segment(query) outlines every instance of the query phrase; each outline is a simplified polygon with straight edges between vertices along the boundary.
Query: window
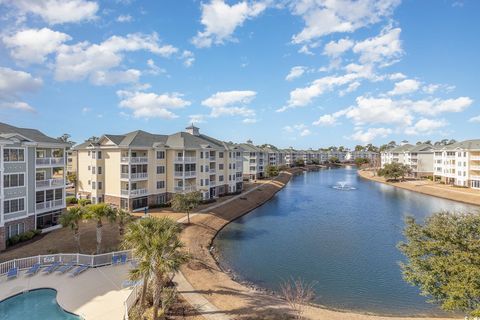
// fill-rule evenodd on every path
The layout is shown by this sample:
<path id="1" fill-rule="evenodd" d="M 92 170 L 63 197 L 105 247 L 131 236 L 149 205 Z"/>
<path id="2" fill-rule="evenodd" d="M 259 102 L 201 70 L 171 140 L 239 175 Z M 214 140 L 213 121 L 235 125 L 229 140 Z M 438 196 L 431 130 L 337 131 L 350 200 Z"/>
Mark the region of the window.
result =
<path id="1" fill-rule="evenodd" d="M 99 176 L 101 173 L 102 175 L 102 168 L 103 167 L 99 166 L 97 171 L 98 171 Z"/>
<path id="2" fill-rule="evenodd" d="M 157 166 L 157 174 L 164 174 L 165 172 L 165 166 Z"/>
<path id="3" fill-rule="evenodd" d="M 161 189 L 165 188 L 165 182 L 163 181 L 157 181 L 157 189 Z"/>
<path id="4" fill-rule="evenodd" d="M 4 214 L 17 212 L 25 210 L 25 200 L 24 198 L 20 198 L 18 199 L 13 199 L 4 201 Z"/>
<path id="5" fill-rule="evenodd" d="M 54 193 L 55 195 L 55 199 L 58 200 L 63 198 L 63 189 L 59 188 L 60 189 L 55 189 Z"/>
<path id="6" fill-rule="evenodd" d="M 102 159 L 102 151 L 98 151 L 98 159 Z"/>
<path id="7" fill-rule="evenodd" d="M 219 181 L 222 182 L 224 181 L 224 176 L 222 175 L 219 176 Z"/>
<path id="8" fill-rule="evenodd" d="M 204 167 L 202 164 L 200 167 L 200 172 L 204 172 Z"/>
<path id="9" fill-rule="evenodd" d="M 92 174 L 95 174 L 96 170 L 95 171 L 96 167 L 92 167 L 91 170 L 92 168 Z"/>
<path id="10" fill-rule="evenodd" d="M 99 181 L 98 184 L 98 189 L 101 190 L 102 190 L 103 187 L 102 182 Z"/>
<path id="11" fill-rule="evenodd" d="M 11 174 L 7 175 L 4 175 L 4 188 L 19 187 L 21 187 L 25 185 L 24 182 L 24 174 Z"/>
<path id="12" fill-rule="evenodd" d="M 89 179 L 88 181 L 88 185 L 91 185 L 91 181 Z"/>
<path id="13" fill-rule="evenodd" d="M 92 182 L 91 183 L 92 189 L 96 189 L 96 182 L 94 181 Z"/>
<path id="14" fill-rule="evenodd" d="M 157 151 L 157 159 L 165 159 L 165 151 Z"/>
<path id="15" fill-rule="evenodd" d="M 91 169 L 91 166 L 88 166 L 88 171 L 92 170 Z"/>
<path id="16" fill-rule="evenodd" d="M 204 157 L 204 153 L 202 152 L 200 152 L 200 158 L 203 159 Z"/>
<path id="17" fill-rule="evenodd" d="M 20 223 L 16 224 L 10 225 L 8 227 L 8 238 L 12 238 L 14 236 L 21 234 L 25 232 L 25 227 L 24 223 Z"/>
<path id="18" fill-rule="evenodd" d="M 223 158 L 224 156 L 224 152 L 219 152 L 219 158 Z"/>
<path id="19" fill-rule="evenodd" d="M 224 164 L 219 164 L 219 170 L 223 170 L 224 168 Z"/>
<path id="20" fill-rule="evenodd" d="M 94 150 L 91 155 L 92 155 L 92 159 L 96 159 L 96 153 Z"/>
<path id="21" fill-rule="evenodd" d="M 5 150 L 4 148 L 3 156 L 4 162 L 23 162 L 25 161 L 24 154 L 24 149 L 10 149 L 6 148 Z"/>
<path id="22" fill-rule="evenodd" d="M 88 150 L 88 156 L 92 155 L 91 154 L 90 150 L 89 152 Z"/>

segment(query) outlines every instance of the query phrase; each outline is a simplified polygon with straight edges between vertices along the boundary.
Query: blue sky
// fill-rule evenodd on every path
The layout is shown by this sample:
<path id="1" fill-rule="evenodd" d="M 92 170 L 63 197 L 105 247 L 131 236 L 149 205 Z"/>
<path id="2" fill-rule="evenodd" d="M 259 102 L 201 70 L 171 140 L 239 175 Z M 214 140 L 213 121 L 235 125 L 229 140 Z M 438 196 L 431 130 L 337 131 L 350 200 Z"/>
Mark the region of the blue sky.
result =
<path id="1" fill-rule="evenodd" d="M 427 140 L 480 138 L 479 78 L 480 70 L 480 18 L 480 2 L 472 0 L 311 0 L 205 1 L 77 0 L 0 0 L 0 120 L 19 126 L 38 128 L 50 135 L 71 134 L 74 141 L 81 142 L 88 137 L 105 133 L 122 133 L 139 129 L 159 133 L 175 133 L 193 121 L 207 134 L 226 140 L 241 142 L 251 139 L 257 144 L 270 143 L 283 147 L 314 148 L 333 145 L 380 144 L 393 140 Z"/>

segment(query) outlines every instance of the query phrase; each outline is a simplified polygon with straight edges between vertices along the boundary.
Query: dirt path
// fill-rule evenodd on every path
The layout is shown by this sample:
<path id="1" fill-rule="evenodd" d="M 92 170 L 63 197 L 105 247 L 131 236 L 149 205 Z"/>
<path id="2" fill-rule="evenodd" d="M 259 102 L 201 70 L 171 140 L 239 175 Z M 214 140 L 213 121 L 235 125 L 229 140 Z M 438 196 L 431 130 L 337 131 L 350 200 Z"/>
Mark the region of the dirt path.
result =
<path id="1" fill-rule="evenodd" d="M 218 231 L 231 221 L 249 212 L 269 200 L 288 183 L 293 173 L 282 173 L 277 179 L 268 182 L 247 194 L 224 203 L 220 206 L 214 206 L 206 213 L 198 214 L 192 217 L 192 223 L 183 230 L 182 238 L 193 257 L 192 261 L 181 269 L 182 273 L 195 292 L 203 295 L 218 311 L 210 311 L 220 313 L 222 318 L 239 319 L 286 319 L 290 313 L 290 310 L 283 300 L 278 298 L 250 288 L 234 281 L 220 269 L 210 252 L 211 243 Z M 329 310 L 318 307 L 309 307 L 306 312 L 306 318 L 314 320 L 341 320 L 345 319 L 362 320 L 404 320 L 409 319 L 424 320 L 441 318 L 403 317 L 387 317 Z M 302 172 L 299 170 L 294 173 Z"/>
<path id="2" fill-rule="evenodd" d="M 430 181 L 416 181 L 394 182 L 388 182 L 382 177 L 375 176 L 372 171 L 359 170 L 358 173 L 362 178 L 386 184 L 420 193 L 438 197 L 456 201 L 480 206 L 480 190 L 465 188 L 458 188 L 448 185 L 437 184 Z"/>

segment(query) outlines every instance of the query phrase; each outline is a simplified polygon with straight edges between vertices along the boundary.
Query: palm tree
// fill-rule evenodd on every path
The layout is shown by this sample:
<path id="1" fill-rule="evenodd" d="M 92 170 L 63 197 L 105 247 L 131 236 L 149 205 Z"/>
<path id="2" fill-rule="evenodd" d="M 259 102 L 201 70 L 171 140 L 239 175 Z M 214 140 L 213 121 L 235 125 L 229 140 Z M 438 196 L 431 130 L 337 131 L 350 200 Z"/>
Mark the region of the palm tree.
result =
<path id="1" fill-rule="evenodd" d="M 165 286 L 184 263 L 190 258 L 188 254 L 182 250 L 184 244 L 179 240 L 180 227 L 174 220 L 165 217 L 160 219 L 150 217 L 139 220 L 135 223 L 130 224 L 124 239 L 124 246 L 134 250 L 134 256 L 139 260 L 139 264 L 131 274 L 134 279 L 138 279 L 143 276 L 144 286 L 141 299 L 142 306 L 149 277 L 153 275 L 153 311 L 154 319 L 158 320 L 158 310 L 161 304 L 162 294 Z"/>
<path id="2" fill-rule="evenodd" d="M 172 209 L 179 212 L 183 212 L 187 213 L 188 224 L 190 224 L 190 211 L 197 207 L 201 203 L 202 197 L 201 192 L 195 191 L 197 192 L 193 192 L 184 194 L 179 193 L 175 194 L 171 202 Z"/>
<path id="3" fill-rule="evenodd" d="M 115 215 L 115 211 L 108 205 L 104 203 L 99 204 L 95 204 L 86 206 L 86 212 L 85 217 L 89 220 L 96 221 L 96 241 L 97 245 L 96 249 L 96 253 L 100 253 L 101 248 L 102 236 L 103 219 L 112 220 L 114 215 Z"/>
<path id="4" fill-rule="evenodd" d="M 122 209 L 118 209 L 117 211 L 116 209 L 116 220 L 118 223 L 119 233 L 121 236 L 124 235 L 125 225 L 132 219 L 132 215 L 127 211 Z"/>
<path id="5" fill-rule="evenodd" d="M 60 217 L 60 222 L 63 227 L 69 227 L 73 231 L 74 237 L 77 247 L 77 251 L 81 253 L 80 242 L 80 237 L 79 228 L 80 222 L 84 217 L 84 207 L 75 206 L 70 208 L 64 213 Z"/>

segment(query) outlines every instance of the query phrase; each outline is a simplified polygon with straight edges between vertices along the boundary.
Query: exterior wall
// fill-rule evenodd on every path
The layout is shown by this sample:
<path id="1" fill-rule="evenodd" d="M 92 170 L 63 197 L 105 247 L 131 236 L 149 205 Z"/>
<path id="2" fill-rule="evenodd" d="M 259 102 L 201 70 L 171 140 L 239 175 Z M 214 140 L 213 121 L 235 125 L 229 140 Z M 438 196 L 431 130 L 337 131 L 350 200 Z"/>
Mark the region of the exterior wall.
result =
<path id="1" fill-rule="evenodd" d="M 6 222 L 4 226 L 0 228 L 0 251 L 2 251 L 6 249 L 6 243 L 8 236 L 7 234 L 9 226 L 21 223 L 24 223 L 24 227 L 25 232 L 31 230 L 35 230 L 35 217 L 33 216 L 29 216 L 31 217 L 27 217 L 8 222 Z"/>

